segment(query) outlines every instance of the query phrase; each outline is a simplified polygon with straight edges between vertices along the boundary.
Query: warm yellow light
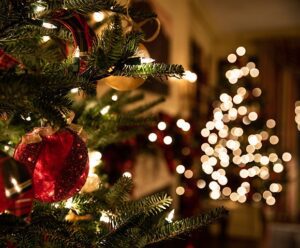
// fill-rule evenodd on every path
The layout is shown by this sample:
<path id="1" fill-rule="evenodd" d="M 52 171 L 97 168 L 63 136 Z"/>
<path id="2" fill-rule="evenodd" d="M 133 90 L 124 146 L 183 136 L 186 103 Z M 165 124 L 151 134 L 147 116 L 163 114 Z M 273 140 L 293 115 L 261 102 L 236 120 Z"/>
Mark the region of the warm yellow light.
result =
<path id="1" fill-rule="evenodd" d="M 191 170 L 187 170 L 184 172 L 184 176 L 189 179 L 193 177 L 193 171 Z"/>
<path id="2" fill-rule="evenodd" d="M 269 156 L 269 160 L 272 162 L 276 162 L 278 159 L 278 155 L 274 153 L 270 153 Z"/>
<path id="3" fill-rule="evenodd" d="M 178 195 L 182 195 L 186 192 L 185 191 L 184 187 L 180 186 L 176 188 L 176 194 Z"/>
<path id="4" fill-rule="evenodd" d="M 216 200 L 220 198 L 221 194 L 219 190 L 215 190 L 211 192 L 210 191 L 210 195 L 211 199 Z"/>
<path id="5" fill-rule="evenodd" d="M 276 135 L 272 135 L 269 139 L 271 144 L 274 145 L 278 144 L 279 140 L 279 139 Z"/>
<path id="6" fill-rule="evenodd" d="M 210 135 L 210 131 L 206 128 L 203 128 L 201 131 L 202 138 L 203 137 L 208 137 Z"/>
<path id="7" fill-rule="evenodd" d="M 271 129 L 272 127 L 273 129 L 276 125 L 276 124 L 275 120 L 271 119 L 270 119 L 266 122 L 266 126 Z"/>
<path id="8" fill-rule="evenodd" d="M 232 192 L 230 188 L 229 187 L 225 187 L 224 189 L 223 187 L 222 194 L 225 196 L 229 196 L 231 193 Z"/>
<path id="9" fill-rule="evenodd" d="M 248 139 L 249 144 L 254 146 L 260 141 L 258 140 L 256 135 L 250 135 L 249 134 Z"/>
<path id="10" fill-rule="evenodd" d="M 257 202 L 261 201 L 262 197 L 260 193 L 254 193 L 252 197 L 253 201 Z"/>
<path id="11" fill-rule="evenodd" d="M 237 55 L 241 56 L 245 55 L 246 51 L 245 47 L 241 46 L 237 48 L 236 51 Z"/>
<path id="12" fill-rule="evenodd" d="M 275 173 L 281 173 L 284 169 L 283 165 L 279 163 L 276 163 L 275 165 L 274 163 L 273 170 Z"/>
<path id="13" fill-rule="evenodd" d="M 286 152 L 282 154 L 282 157 L 283 161 L 287 162 L 291 161 L 292 157 L 292 155 L 288 152 Z"/>
<path id="14" fill-rule="evenodd" d="M 233 201 L 238 201 L 239 197 L 239 195 L 235 192 L 234 192 L 230 194 L 230 199 Z"/>
<path id="15" fill-rule="evenodd" d="M 243 203 L 245 203 L 247 199 L 248 198 L 244 195 L 240 195 L 238 199 L 238 202 Z"/>
<path id="16" fill-rule="evenodd" d="M 271 196 L 272 197 L 270 197 L 266 199 L 266 203 L 271 206 L 275 204 L 276 203 L 276 199 L 275 198 Z"/>
<path id="17" fill-rule="evenodd" d="M 237 56 L 236 55 L 232 53 L 233 54 L 229 54 L 227 57 L 228 62 L 231 63 L 235 63 L 237 59 Z"/>
<path id="18" fill-rule="evenodd" d="M 212 130 L 216 127 L 215 126 L 214 122 L 210 121 L 206 123 L 206 127 L 208 130 Z"/>
<path id="19" fill-rule="evenodd" d="M 242 115 L 246 115 L 247 113 L 247 108 L 244 106 L 240 106 L 238 109 L 238 114 L 242 116 Z"/>
<path id="20" fill-rule="evenodd" d="M 205 188 L 206 184 L 206 183 L 203 179 L 199 179 L 197 182 L 197 186 L 200 190 L 201 189 Z"/>
<path id="21" fill-rule="evenodd" d="M 231 101 L 231 96 L 227 95 L 229 94 L 223 93 L 222 93 L 219 98 L 220 98 L 220 100 L 224 103 Z"/>
<path id="22" fill-rule="evenodd" d="M 280 189 L 279 184 L 275 183 L 272 183 L 269 188 L 271 192 L 278 193 L 276 192 L 280 192 Z"/>
<path id="23" fill-rule="evenodd" d="M 254 88 L 252 91 L 252 93 L 254 97 L 258 97 L 262 94 L 262 90 L 259 88 Z"/>
<path id="24" fill-rule="evenodd" d="M 272 193 L 269 191 L 267 190 L 263 192 L 263 198 L 266 199 L 272 196 Z"/>
<path id="25" fill-rule="evenodd" d="M 253 121 L 257 120 L 258 116 L 259 115 L 255 112 L 250 112 L 248 115 L 249 120 Z"/>
<path id="26" fill-rule="evenodd" d="M 252 68 L 254 69 L 250 69 L 250 76 L 256 78 L 254 77 L 258 77 L 259 73 L 259 70 L 256 68 Z"/>
<path id="27" fill-rule="evenodd" d="M 241 70 L 243 74 L 243 76 L 247 76 L 248 75 L 250 71 L 248 67 L 242 67 Z"/>
<path id="28" fill-rule="evenodd" d="M 255 63 L 253 62 L 248 62 L 246 66 L 246 67 L 250 68 L 248 69 L 250 70 L 256 67 Z"/>

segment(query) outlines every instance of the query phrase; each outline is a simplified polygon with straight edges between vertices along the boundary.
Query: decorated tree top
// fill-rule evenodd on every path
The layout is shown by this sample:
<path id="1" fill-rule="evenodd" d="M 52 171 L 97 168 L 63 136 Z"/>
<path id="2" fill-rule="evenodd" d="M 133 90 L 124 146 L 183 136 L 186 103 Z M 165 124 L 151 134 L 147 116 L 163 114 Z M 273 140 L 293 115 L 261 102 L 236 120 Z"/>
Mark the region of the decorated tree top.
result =
<path id="1" fill-rule="evenodd" d="M 145 40 L 141 28 L 142 22 L 156 20 L 155 14 L 137 10 L 129 6 L 123 6 L 112 0 L 63 0 L 30 1 L 26 0 L 5 0 L 0 3 L 0 141 L 2 151 L 0 162 L 0 247 L 141 247 L 185 233 L 208 224 L 227 213 L 223 208 L 217 209 L 205 215 L 173 222 L 168 209 L 172 201 L 170 197 L 163 193 L 149 196 L 141 200 L 130 201 L 130 193 L 133 187 L 131 179 L 123 177 L 113 186 L 109 185 L 103 176 L 99 179 L 98 167 L 101 157 L 100 148 L 131 136 L 153 118 L 141 114 L 161 101 L 161 99 L 125 111 L 126 104 L 134 103 L 142 99 L 143 95 L 110 91 L 100 99 L 95 98 L 96 85 L 106 79 L 106 83 L 119 90 L 130 90 L 139 86 L 149 76 L 172 76 L 181 77 L 184 73 L 182 66 L 154 63 L 143 49 L 141 43 Z M 74 102 L 74 92 L 85 92 L 86 98 L 79 102 Z M 98 22 L 94 25 L 91 19 L 92 15 L 99 17 Z"/>

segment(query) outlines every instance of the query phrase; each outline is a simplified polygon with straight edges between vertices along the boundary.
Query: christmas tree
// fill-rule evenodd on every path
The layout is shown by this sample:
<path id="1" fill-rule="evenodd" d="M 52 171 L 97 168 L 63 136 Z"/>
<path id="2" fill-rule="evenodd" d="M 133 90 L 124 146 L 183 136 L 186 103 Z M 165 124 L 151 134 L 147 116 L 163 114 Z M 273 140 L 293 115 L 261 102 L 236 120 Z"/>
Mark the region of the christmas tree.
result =
<path id="1" fill-rule="evenodd" d="M 206 127 L 201 130 L 201 135 L 208 140 L 202 144 L 201 149 L 205 153 L 201 158 L 203 176 L 198 182 L 198 188 L 205 188 L 207 183 L 210 193 L 210 198 L 215 200 L 220 199 L 228 199 L 242 203 L 249 202 L 259 202 L 263 201 L 268 205 L 274 205 L 276 202 L 276 195 L 282 191 L 285 180 L 285 162 L 291 161 L 291 153 L 285 152 L 280 154 L 279 139 L 275 132 L 276 121 L 272 119 L 265 119 L 262 98 L 262 91 L 259 86 L 259 81 L 256 80 L 259 74 L 256 64 L 245 56 L 246 50 L 244 47 L 238 47 L 235 53 L 228 55 L 227 59 L 229 63 L 223 68 L 225 77 L 221 79 L 228 82 L 224 86 L 225 90 L 221 91 L 219 98 L 213 105 L 213 120 L 206 122 Z"/>
<path id="2" fill-rule="evenodd" d="M 0 129 L 1 153 L 0 176 L 0 247 L 141 247 L 168 239 L 206 225 L 224 215 L 226 211 L 220 208 L 203 215 L 181 220 L 173 221 L 169 213 L 172 199 L 164 193 L 152 195 L 135 201 L 130 200 L 130 195 L 133 185 L 130 178 L 122 177 L 113 185 L 109 185 L 97 166 L 101 158 L 100 150 L 109 144 L 118 142 L 132 136 L 154 119 L 143 113 L 162 100 L 160 99 L 137 107 L 125 108 L 130 104 L 142 100 L 142 95 L 110 91 L 99 99 L 96 95 L 96 87 L 100 82 L 122 91 L 131 90 L 142 84 L 149 76 L 158 77 L 172 76 L 181 77 L 184 71 L 181 65 L 154 64 L 141 44 L 145 39 L 139 24 L 146 21 L 156 20 L 156 15 L 127 6 L 123 6 L 112 0 L 63 0 L 3 0 L 0 5 L 0 112 L 1 116 Z M 91 19 L 92 15 L 97 19 L 95 24 Z"/>

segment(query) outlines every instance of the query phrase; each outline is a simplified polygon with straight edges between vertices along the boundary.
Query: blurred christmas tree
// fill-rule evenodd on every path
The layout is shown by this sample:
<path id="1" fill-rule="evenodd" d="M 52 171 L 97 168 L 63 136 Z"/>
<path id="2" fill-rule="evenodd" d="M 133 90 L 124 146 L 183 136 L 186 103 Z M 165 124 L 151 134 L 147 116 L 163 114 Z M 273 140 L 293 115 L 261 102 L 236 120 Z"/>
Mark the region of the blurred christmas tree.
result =
<path id="1" fill-rule="evenodd" d="M 276 121 L 272 119 L 265 120 L 262 97 L 262 90 L 260 89 L 256 80 L 259 74 L 256 64 L 248 59 L 245 55 L 246 51 L 244 47 L 238 47 L 235 53 L 229 54 L 227 59 L 230 64 L 225 66 L 223 72 L 226 77 L 221 80 L 228 81 L 229 83 L 220 88 L 221 93 L 218 100 L 213 103 L 213 120 L 207 122 L 206 127 L 201 130 L 201 135 L 208 140 L 202 144 L 201 149 L 205 153 L 201 158 L 203 176 L 198 182 L 198 187 L 208 189 L 210 197 L 214 200 L 228 198 L 233 201 L 237 201 L 241 203 L 248 201 L 259 202 L 263 200 L 267 205 L 274 205 L 276 201 L 275 197 L 281 191 L 286 180 L 284 163 L 291 160 L 291 154 L 286 152 L 282 154 L 280 152 L 279 139 L 275 132 Z"/>
<path id="2" fill-rule="evenodd" d="M 148 76 L 160 77 L 167 76 L 181 77 L 184 71 L 180 65 L 155 64 L 141 44 L 144 39 L 138 22 L 156 20 L 156 15 L 120 5 L 114 0 L 93 1 L 69 0 L 46 0 L 42 1 L 14 0 L 5 0 L 0 2 L 0 112 L 1 116 L 0 129 L 1 156 L 0 173 L 0 247 L 140 247 L 174 237 L 205 225 L 224 215 L 226 211 L 222 207 L 204 215 L 176 221 L 172 221 L 168 208 L 173 200 L 165 194 L 157 194 L 135 201 L 129 201 L 132 182 L 129 178 L 124 177 L 111 187 L 103 175 L 99 177 L 98 165 L 101 158 L 100 149 L 108 145 L 130 137 L 154 119 L 142 114 L 163 99 L 125 110 L 127 105 L 142 100 L 143 95 L 110 91 L 99 100 L 95 96 L 97 83 L 106 83 L 112 87 L 122 91 L 131 90 L 141 85 Z M 74 95 L 87 94 L 74 104 Z M 100 32 L 97 36 L 94 32 L 95 28 Z M 96 21 L 91 20 L 92 15 Z"/>

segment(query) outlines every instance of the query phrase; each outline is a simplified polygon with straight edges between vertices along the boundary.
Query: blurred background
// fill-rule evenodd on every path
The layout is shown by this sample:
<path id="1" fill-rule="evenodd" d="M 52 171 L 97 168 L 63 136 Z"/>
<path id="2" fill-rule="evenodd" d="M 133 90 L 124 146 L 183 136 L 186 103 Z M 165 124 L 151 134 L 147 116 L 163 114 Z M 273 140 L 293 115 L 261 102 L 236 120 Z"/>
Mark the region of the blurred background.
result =
<path id="1" fill-rule="evenodd" d="M 183 65 L 186 71 L 184 79 L 174 79 L 148 80 L 138 89 L 145 92 L 147 100 L 163 95 L 167 100 L 155 108 L 158 117 L 155 125 L 139 136 L 122 144 L 108 148 L 104 153 L 105 171 L 114 179 L 123 174 L 133 177 L 135 184 L 134 197 L 138 198 L 159 191 L 166 191 L 172 195 L 174 200 L 175 217 L 195 215 L 217 206 L 225 206 L 229 211 L 229 217 L 186 238 L 164 243 L 157 247 L 253 247 L 268 247 L 293 248 L 300 247 L 300 195 L 299 191 L 300 91 L 300 2 L 296 0 L 258 0 L 246 1 L 228 0 L 224 1 L 208 0 L 136 0 L 131 3 L 141 8 L 152 9 L 158 16 L 158 20 L 143 24 L 142 29 L 150 37 L 160 28 L 159 34 L 155 40 L 143 44 L 155 61 Z M 100 85 L 99 92 L 103 92 L 104 85 Z"/>

